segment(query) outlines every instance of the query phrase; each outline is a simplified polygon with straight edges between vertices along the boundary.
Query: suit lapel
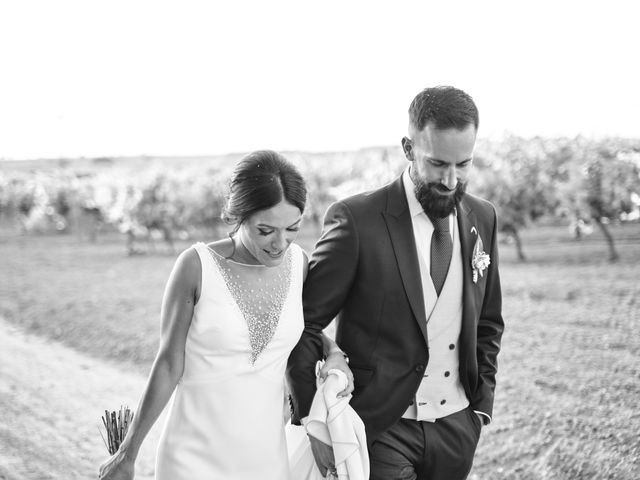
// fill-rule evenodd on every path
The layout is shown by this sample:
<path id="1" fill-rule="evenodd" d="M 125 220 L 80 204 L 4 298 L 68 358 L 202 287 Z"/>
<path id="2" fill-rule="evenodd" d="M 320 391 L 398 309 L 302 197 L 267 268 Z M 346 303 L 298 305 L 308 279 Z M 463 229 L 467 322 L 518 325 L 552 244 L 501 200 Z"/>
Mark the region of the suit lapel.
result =
<path id="1" fill-rule="evenodd" d="M 466 356 L 475 353 L 476 329 L 476 318 L 479 306 L 476 294 L 478 290 L 473 282 L 472 259 L 472 255 L 475 244 L 479 234 L 477 220 L 475 214 L 463 197 L 457 206 L 458 210 L 458 223 L 461 246 L 461 251 L 463 266 L 463 309 L 460 339 L 462 343 L 460 354 L 461 367 L 466 365 Z M 460 376 L 463 384 L 467 384 L 467 375 Z M 470 388 L 466 385 L 467 390 Z"/>
<path id="2" fill-rule="evenodd" d="M 474 246 L 478 236 L 476 216 L 467 203 L 463 198 L 457 206 L 459 215 L 457 215 L 459 232 L 461 245 L 461 251 L 463 264 L 464 282 L 465 287 L 469 284 L 473 285 L 472 278 L 472 273 L 471 258 Z"/>
<path id="3" fill-rule="evenodd" d="M 383 214 L 386 223 L 404 287 L 412 310 L 427 345 L 428 341 L 424 305 L 424 299 L 416 246 L 414 239 L 413 229 L 410 212 L 408 207 L 401 177 L 390 185 L 388 198 L 387 209 Z"/>

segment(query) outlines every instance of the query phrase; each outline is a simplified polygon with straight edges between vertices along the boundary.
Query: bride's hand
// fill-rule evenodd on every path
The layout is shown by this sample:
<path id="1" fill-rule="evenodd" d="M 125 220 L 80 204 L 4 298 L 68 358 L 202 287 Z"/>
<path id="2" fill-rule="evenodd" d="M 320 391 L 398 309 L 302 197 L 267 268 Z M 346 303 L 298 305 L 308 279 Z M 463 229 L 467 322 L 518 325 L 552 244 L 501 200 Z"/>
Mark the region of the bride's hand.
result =
<path id="1" fill-rule="evenodd" d="M 99 471 L 99 480 L 133 480 L 135 475 L 135 460 L 128 457 L 123 453 L 125 452 L 118 451 L 100 466 Z"/>
<path id="2" fill-rule="evenodd" d="M 354 389 L 354 378 L 352 373 L 342 352 L 336 351 L 328 355 L 321 369 L 319 370 L 318 375 L 322 381 L 325 381 L 329 371 L 332 369 L 336 369 L 342 371 L 346 375 L 348 382 L 347 387 L 342 391 L 338 393 L 338 397 L 345 397 L 351 394 Z"/>

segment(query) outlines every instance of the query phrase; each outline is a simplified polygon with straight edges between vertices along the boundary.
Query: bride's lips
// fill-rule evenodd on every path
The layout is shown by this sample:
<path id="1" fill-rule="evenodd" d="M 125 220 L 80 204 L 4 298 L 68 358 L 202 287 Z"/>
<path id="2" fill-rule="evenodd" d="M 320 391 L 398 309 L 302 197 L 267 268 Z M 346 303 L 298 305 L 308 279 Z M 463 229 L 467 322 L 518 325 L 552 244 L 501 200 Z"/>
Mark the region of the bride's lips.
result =
<path id="1" fill-rule="evenodd" d="M 263 250 L 268 256 L 274 259 L 281 258 L 283 255 L 285 251 L 284 250 L 280 252 L 276 253 L 273 253 L 266 250 Z"/>

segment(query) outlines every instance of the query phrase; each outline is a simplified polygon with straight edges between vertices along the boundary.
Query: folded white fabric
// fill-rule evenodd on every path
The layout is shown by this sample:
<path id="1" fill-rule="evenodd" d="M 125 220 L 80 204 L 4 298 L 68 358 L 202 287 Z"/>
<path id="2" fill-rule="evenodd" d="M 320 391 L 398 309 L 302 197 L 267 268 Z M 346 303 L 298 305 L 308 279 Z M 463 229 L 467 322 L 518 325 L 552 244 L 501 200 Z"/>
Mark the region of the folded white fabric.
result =
<path id="1" fill-rule="evenodd" d="M 308 434 L 333 447 L 337 473 L 340 480 L 369 480 L 369 461 L 364 424 L 357 414 L 349 404 L 350 396 L 338 398 L 337 394 L 346 388 L 348 381 L 346 375 L 341 371 L 333 369 L 328 372 L 327 379 L 322 383 L 318 382 L 318 387 L 305 425 Z M 292 477 L 296 480 L 314 480 L 321 477 L 315 465 L 308 440 L 305 438 L 307 444 L 300 447 L 300 432 L 291 431 L 288 425 L 287 433 L 292 471 Z M 297 444 L 299 448 L 292 448 L 292 443 Z M 309 472 L 310 467 L 315 473 Z M 311 465 L 308 461 L 311 456 Z M 301 478 L 297 475 L 306 475 Z"/>

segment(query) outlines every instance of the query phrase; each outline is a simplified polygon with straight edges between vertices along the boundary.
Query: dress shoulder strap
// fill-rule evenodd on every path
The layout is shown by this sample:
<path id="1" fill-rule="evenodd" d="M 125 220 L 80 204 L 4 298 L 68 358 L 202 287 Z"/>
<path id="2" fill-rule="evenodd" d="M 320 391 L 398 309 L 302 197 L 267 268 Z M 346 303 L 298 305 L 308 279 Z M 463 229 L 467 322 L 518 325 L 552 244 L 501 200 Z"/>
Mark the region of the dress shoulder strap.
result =
<path id="1" fill-rule="evenodd" d="M 200 258 L 201 263 L 205 264 L 205 260 L 207 260 L 209 255 L 208 250 L 208 248 L 206 244 L 202 242 L 197 242 L 192 245 L 191 248 L 193 248 L 196 252 Z"/>
<path id="2" fill-rule="evenodd" d="M 305 254 L 303 249 L 296 243 L 292 243 L 289 248 L 291 249 L 292 261 L 292 280 L 297 284 L 302 284 L 303 278 L 304 264 Z"/>
<path id="3" fill-rule="evenodd" d="M 212 278 L 213 270 L 215 270 L 214 259 L 213 261 L 211 249 L 203 242 L 198 242 L 194 244 L 193 243 L 192 247 L 198 255 L 200 259 L 201 267 L 201 291 L 206 291 L 207 284 Z"/>

